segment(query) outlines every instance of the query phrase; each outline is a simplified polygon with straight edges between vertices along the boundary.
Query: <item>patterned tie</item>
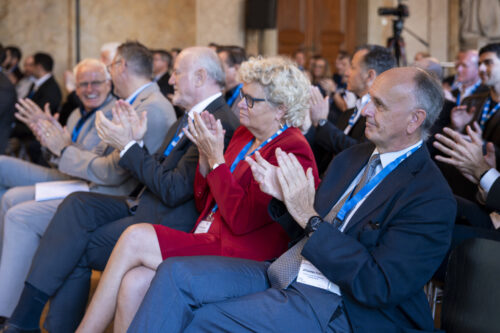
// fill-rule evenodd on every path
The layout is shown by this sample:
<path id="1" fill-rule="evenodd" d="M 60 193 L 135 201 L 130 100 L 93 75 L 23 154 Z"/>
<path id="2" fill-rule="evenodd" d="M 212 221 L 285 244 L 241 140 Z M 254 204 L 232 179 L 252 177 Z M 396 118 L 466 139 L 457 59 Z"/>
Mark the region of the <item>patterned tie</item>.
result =
<path id="1" fill-rule="evenodd" d="M 304 237 L 297 243 L 269 266 L 267 273 L 271 286 L 277 289 L 286 289 L 294 280 L 298 274 L 303 257 L 301 256 L 301 252 L 308 238 Z M 375 154 L 371 156 L 360 180 L 354 189 L 351 195 L 346 195 L 340 200 L 333 207 L 323 220 L 332 223 L 334 219 L 348 198 L 356 195 L 369 181 L 374 175 L 376 168 L 380 163 L 380 154 Z M 340 223 L 334 224 L 336 227 L 340 227 Z"/>

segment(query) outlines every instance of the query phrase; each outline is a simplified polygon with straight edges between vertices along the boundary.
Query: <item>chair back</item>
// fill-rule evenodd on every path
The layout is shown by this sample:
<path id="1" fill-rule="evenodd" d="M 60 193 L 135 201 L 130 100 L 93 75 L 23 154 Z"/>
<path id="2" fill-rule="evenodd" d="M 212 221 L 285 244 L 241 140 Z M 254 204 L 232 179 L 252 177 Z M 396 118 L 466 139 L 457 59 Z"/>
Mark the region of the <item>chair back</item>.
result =
<path id="1" fill-rule="evenodd" d="M 443 329 L 451 333 L 500 332 L 500 242 L 486 239 L 474 238 L 465 241 L 453 250 L 450 256 L 447 268 L 444 289 L 441 321 Z"/>

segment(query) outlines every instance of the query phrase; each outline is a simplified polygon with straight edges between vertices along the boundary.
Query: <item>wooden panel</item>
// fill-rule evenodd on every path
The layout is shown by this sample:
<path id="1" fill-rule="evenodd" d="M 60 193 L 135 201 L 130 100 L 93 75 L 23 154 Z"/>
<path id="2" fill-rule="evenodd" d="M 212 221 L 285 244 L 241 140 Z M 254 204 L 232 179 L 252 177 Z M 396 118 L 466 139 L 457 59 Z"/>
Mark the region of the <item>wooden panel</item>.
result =
<path id="1" fill-rule="evenodd" d="M 298 49 L 303 49 L 306 53 L 306 57 L 309 58 L 315 54 L 320 54 L 327 59 L 332 67 L 339 50 L 346 50 L 351 53 L 357 44 L 355 39 L 356 33 L 356 0 L 278 0 L 278 18 L 277 22 L 278 34 L 278 52 L 281 54 L 286 54 L 290 55 Z"/>

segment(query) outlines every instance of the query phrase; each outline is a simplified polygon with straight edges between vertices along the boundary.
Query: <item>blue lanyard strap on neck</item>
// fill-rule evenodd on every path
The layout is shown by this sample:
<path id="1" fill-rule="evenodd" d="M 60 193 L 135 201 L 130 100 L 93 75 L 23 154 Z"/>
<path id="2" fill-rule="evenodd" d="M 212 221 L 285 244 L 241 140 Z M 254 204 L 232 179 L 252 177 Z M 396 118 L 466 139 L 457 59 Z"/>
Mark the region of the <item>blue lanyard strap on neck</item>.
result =
<path id="1" fill-rule="evenodd" d="M 276 132 L 270 137 L 265 141 L 257 148 L 247 155 L 247 153 L 252 145 L 255 141 L 255 138 L 249 141 L 240 152 L 235 159 L 232 164 L 230 168 L 230 172 L 233 173 L 237 166 L 245 157 L 246 156 L 251 156 L 257 151 L 258 151 L 270 142 L 289 128 L 288 125 L 285 124 L 283 128 L 282 128 Z M 215 212 L 216 212 L 218 208 L 219 207 L 216 203 L 210 214 L 212 217 Z"/>
<path id="2" fill-rule="evenodd" d="M 235 89 L 231 97 L 228 99 L 227 104 L 231 107 L 233 104 L 235 100 L 239 95 L 241 89 L 243 85 L 244 84 L 239 84 Z"/>
<path id="3" fill-rule="evenodd" d="M 85 122 L 90 118 L 93 113 L 99 109 L 99 108 L 92 109 L 92 110 L 87 113 L 82 109 L 84 108 L 80 108 L 81 117 L 76 124 L 73 129 L 71 138 L 72 142 L 76 142 Z"/>
<path id="4" fill-rule="evenodd" d="M 343 205 L 335 218 L 335 224 L 339 225 L 339 230 L 344 222 L 345 218 L 354 207 L 369 193 L 389 174 L 403 161 L 412 154 L 423 145 L 421 144 L 412 149 L 406 153 L 400 156 L 385 167 L 364 186 L 355 196 L 348 199 Z"/>
<path id="5" fill-rule="evenodd" d="M 483 108 L 480 121 L 480 128 L 484 130 L 486 123 L 491 117 L 491 116 L 497 112 L 500 107 L 500 103 L 497 103 L 490 111 L 490 104 L 492 100 L 490 96 L 486 102 Z"/>

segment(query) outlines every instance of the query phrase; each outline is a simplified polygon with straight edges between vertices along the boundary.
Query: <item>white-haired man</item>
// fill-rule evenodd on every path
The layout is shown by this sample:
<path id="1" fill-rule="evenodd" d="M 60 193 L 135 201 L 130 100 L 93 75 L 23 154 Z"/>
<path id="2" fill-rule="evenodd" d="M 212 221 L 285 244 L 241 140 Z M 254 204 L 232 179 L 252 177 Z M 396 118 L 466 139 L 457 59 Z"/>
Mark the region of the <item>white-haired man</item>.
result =
<path id="1" fill-rule="evenodd" d="M 49 298 L 53 296 L 46 326 L 50 332 L 74 332 L 82 317 L 88 300 L 90 269 L 103 270 L 115 243 L 123 231 L 130 225 L 141 222 L 159 223 L 179 230 L 190 231 L 198 214 L 194 202 L 193 183 L 198 160 L 198 150 L 183 134 L 182 129 L 187 123 L 187 117 L 206 109 L 221 121 L 226 131 L 225 140 L 226 146 L 238 124 L 222 96 L 221 91 L 224 84 L 224 73 L 219 59 L 214 51 L 204 47 L 194 47 L 183 50 L 176 60 L 170 82 L 174 87 L 173 103 L 189 111 L 169 129 L 165 128 L 166 137 L 159 153 L 152 155 L 142 145 L 142 131 L 123 131 L 131 126 L 139 130 L 145 119 L 137 119 L 133 126 L 125 121 L 117 126 L 98 114 L 97 127 L 104 141 L 115 147 L 120 153 L 119 165 L 130 171 L 141 185 L 133 196 L 118 197 L 93 193 L 74 193 L 64 200 L 45 233 L 35 256 L 20 300 L 9 322 L 8 332 L 14 332 L 18 329 L 37 329 L 42 309 Z M 116 85 L 119 91 L 121 86 Z"/>

